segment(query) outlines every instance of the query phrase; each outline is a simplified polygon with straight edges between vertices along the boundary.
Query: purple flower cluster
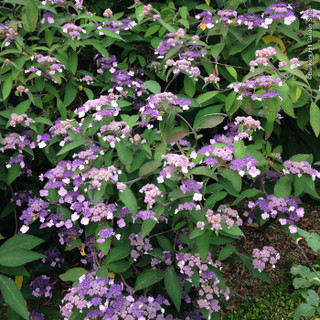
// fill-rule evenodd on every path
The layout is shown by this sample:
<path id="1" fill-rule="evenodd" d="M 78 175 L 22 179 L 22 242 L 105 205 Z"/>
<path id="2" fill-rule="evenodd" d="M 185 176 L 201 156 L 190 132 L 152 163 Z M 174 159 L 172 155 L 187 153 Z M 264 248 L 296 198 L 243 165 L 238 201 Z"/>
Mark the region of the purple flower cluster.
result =
<path id="1" fill-rule="evenodd" d="M 310 9 L 303 11 L 300 12 L 301 16 L 301 18 L 305 20 L 309 20 L 311 15 L 311 19 L 313 22 L 317 22 L 315 21 L 320 20 L 320 10 L 310 8 Z M 311 14 L 310 13 L 311 11 Z"/>
<path id="2" fill-rule="evenodd" d="M 45 68 L 46 78 L 53 80 L 53 78 L 49 76 L 54 75 L 55 75 L 56 72 L 62 73 L 65 68 L 65 66 L 59 62 L 59 60 L 53 57 L 47 56 L 45 56 L 41 54 L 38 54 L 34 56 L 31 56 L 31 61 L 35 61 L 39 64 Z M 43 73 L 42 72 L 41 70 L 32 66 L 31 67 L 23 72 L 27 73 L 32 72 L 37 73 L 35 74 L 39 76 Z"/>
<path id="3" fill-rule="evenodd" d="M 293 9 L 290 4 L 279 2 L 270 5 L 262 14 L 262 18 L 266 17 L 264 21 L 268 24 L 270 24 L 274 21 L 281 20 L 279 19 L 284 19 L 284 24 L 289 25 L 294 22 L 296 18 L 292 9 Z"/>
<path id="4" fill-rule="evenodd" d="M 84 103 L 84 105 L 74 111 L 79 118 L 84 118 L 89 111 L 93 110 L 96 112 L 92 114 L 94 121 L 100 121 L 104 118 L 102 117 L 107 117 L 113 115 L 113 116 L 117 116 L 120 110 L 118 107 L 117 100 L 117 96 L 116 96 L 112 93 L 107 96 L 103 95 L 96 99 L 90 100 Z M 106 106 L 108 108 L 102 108 Z"/>
<path id="5" fill-rule="evenodd" d="M 262 272 L 265 268 L 267 263 L 268 263 L 273 267 L 271 268 L 275 268 L 275 265 L 280 258 L 280 255 L 273 247 L 269 246 L 264 246 L 262 250 L 257 249 L 253 249 L 252 254 L 254 258 L 253 263 L 253 267 L 259 271 L 260 272 Z"/>
<path id="6" fill-rule="evenodd" d="M 230 18 L 234 18 L 233 19 L 237 17 L 237 12 L 233 10 L 228 8 L 228 9 L 223 10 L 219 10 L 217 13 L 220 17 L 219 21 L 223 22 L 232 23 L 232 19 Z"/>
<path id="7" fill-rule="evenodd" d="M 3 152 L 6 150 L 16 150 L 20 153 L 22 153 L 23 149 L 26 147 L 33 149 L 35 148 L 35 144 L 32 140 L 32 131 L 25 131 L 20 134 L 16 133 L 11 133 L 5 137 L 3 137 L 0 143 L 1 146 L 2 144 L 2 147 L 0 147 L 0 151 Z"/>
<path id="8" fill-rule="evenodd" d="M 68 320 L 76 310 L 86 314 L 85 320 L 94 319 L 106 319 L 114 320 L 118 319 L 161 320 L 174 320 L 171 315 L 164 316 L 164 307 L 169 305 L 169 302 L 161 296 L 154 298 L 150 296 L 146 297 L 142 296 L 135 298 L 130 293 L 125 290 L 123 283 L 115 283 L 114 279 L 108 279 L 101 277 L 97 277 L 93 274 L 85 274 L 79 278 L 79 284 L 75 287 L 71 288 L 62 301 L 64 305 L 61 310 L 64 320 Z"/>
<path id="9" fill-rule="evenodd" d="M 132 258 L 136 261 L 142 254 L 146 254 L 153 249 L 148 238 L 143 238 L 140 231 L 140 233 L 137 234 L 131 233 L 129 237 L 130 243 L 130 245 L 134 247 L 135 249 L 132 250 L 131 253 L 130 252 Z"/>
<path id="10" fill-rule="evenodd" d="M 33 291 L 32 290 L 32 295 L 36 297 L 40 297 L 44 295 L 44 297 L 46 297 L 51 298 L 52 296 L 53 285 L 50 281 L 50 277 L 48 277 L 44 275 L 43 275 L 35 278 L 30 284 L 31 287 Z"/>
<path id="11" fill-rule="evenodd" d="M 309 162 L 305 161 L 295 162 L 297 161 L 295 161 L 288 160 L 283 163 L 283 171 L 285 175 L 288 174 L 293 174 L 299 176 L 297 177 L 302 177 L 302 175 L 306 174 L 311 176 L 314 182 L 316 178 L 320 179 L 320 172 L 315 169 L 312 168 Z"/>
<path id="12" fill-rule="evenodd" d="M 55 247 L 53 247 L 44 252 L 46 256 L 46 257 L 41 260 L 44 263 L 48 262 L 49 264 L 50 262 L 50 266 L 54 267 L 56 266 L 61 267 L 61 265 L 64 261 L 65 260 L 61 257 L 61 253 L 59 249 Z"/>
<path id="13" fill-rule="evenodd" d="M 220 261 L 213 262 L 211 258 L 211 254 L 209 252 L 204 261 L 202 261 L 199 254 L 197 253 L 193 255 L 189 253 L 177 253 L 176 257 L 180 271 L 180 273 L 186 276 L 186 281 L 192 283 L 192 276 L 196 270 L 199 274 L 199 284 L 197 304 L 198 304 L 199 308 L 203 308 L 208 310 L 210 315 L 211 314 L 220 310 L 219 301 L 217 300 L 221 295 L 225 297 L 225 299 L 229 299 L 230 289 L 227 287 L 224 291 L 218 286 L 220 282 L 214 272 L 209 269 L 213 267 L 219 268 L 221 265 Z"/>
<path id="14" fill-rule="evenodd" d="M 29 316 L 30 320 L 44 320 L 44 314 L 34 311 L 31 311 L 29 314 Z"/>
<path id="15" fill-rule="evenodd" d="M 258 163 L 258 161 L 250 156 L 246 156 L 242 159 L 243 158 L 237 158 L 230 161 L 230 166 L 229 168 L 233 170 L 238 172 L 241 177 L 245 176 L 245 172 L 242 168 L 246 168 L 247 172 L 247 174 L 254 178 L 258 176 L 261 172 L 261 171 L 254 166 L 254 165 Z"/>
<path id="16" fill-rule="evenodd" d="M 187 110 L 189 109 L 188 105 L 192 102 L 187 99 L 179 99 L 173 94 L 169 92 L 165 92 L 158 94 L 152 95 L 147 98 L 147 103 L 139 109 L 139 111 L 143 118 L 148 118 L 160 120 L 161 122 L 163 114 L 168 113 L 174 109 L 183 110 Z"/>
<path id="17" fill-rule="evenodd" d="M 251 201 L 248 203 L 248 207 L 255 212 L 258 208 L 261 212 L 261 217 L 264 221 L 270 218 L 275 219 L 279 217 L 279 221 L 281 225 L 289 225 L 289 229 L 291 233 L 297 232 L 297 228 L 294 225 L 295 222 L 301 219 L 304 215 L 304 209 L 298 206 L 297 201 L 293 198 L 284 197 L 282 198 L 278 198 L 273 195 L 268 195 L 266 200 L 261 197 L 255 202 Z M 249 223 L 252 223 L 252 219 L 249 217 Z M 250 216 L 250 213 L 246 213 L 246 216 Z"/>
<path id="18" fill-rule="evenodd" d="M 252 100 L 256 100 L 260 101 L 264 99 L 272 98 L 277 96 L 281 99 L 278 93 L 273 91 L 268 90 L 275 85 L 282 86 L 282 82 L 280 78 L 262 74 L 248 79 L 244 82 L 238 82 L 230 86 L 236 92 L 240 92 L 240 96 L 236 99 L 239 100 L 245 99 L 251 97 Z M 258 92 L 261 92 L 261 89 L 266 90 L 266 92 L 263 92 L 258 95 Z"/>

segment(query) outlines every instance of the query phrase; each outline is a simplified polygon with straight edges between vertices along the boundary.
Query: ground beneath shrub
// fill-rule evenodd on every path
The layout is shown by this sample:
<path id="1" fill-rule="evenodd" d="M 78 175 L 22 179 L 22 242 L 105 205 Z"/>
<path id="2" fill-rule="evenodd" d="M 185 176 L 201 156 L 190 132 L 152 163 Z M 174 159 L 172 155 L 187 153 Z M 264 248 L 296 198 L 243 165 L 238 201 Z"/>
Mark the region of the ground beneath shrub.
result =
<path id="1" fill-rule="evenodd" d="M 288 275 L 293 264 L 302 264 L 306 266 L 307 262 L 302 252 L 288 234 L 282 230 L 281 226 L 278 223 L 273 225 L 269 228 L 268 232 L 264 232 L 260 226 L 256 224 L 252 225 L 244 225 L 242 228 L 246 238 L 236 243 L 239 252 L 248 254 L 250 255 L 253 249 L 272 245 L 280 254 L 281 258 L 277 264 L 276 269 L 272 269 L 268 273 L 272 281 L 271 285 L 260 279 L 253 279 L 251 272 L 248 270 L 238 258 L 225 260 L 223 264 L 224 266 L 222 273 L 227 283 L 233 290 L 235 296 L 231 297 L 223 313 L 227 313 L 232 310 L 237 310 L 245 297 L 257 296 L 264 292 L 271 292 L 277 286 L 284 283 L 288 279 Z M 320 206 L 313 206 L 306 204 L 306 215 L 297 225 L 305 231 L 320 233 Z M 309 247 L 303 239 L 298 243 L 303 249 L 307 257 L 311 263 L 319 262 L 320 255 L 316 253 Z"/>

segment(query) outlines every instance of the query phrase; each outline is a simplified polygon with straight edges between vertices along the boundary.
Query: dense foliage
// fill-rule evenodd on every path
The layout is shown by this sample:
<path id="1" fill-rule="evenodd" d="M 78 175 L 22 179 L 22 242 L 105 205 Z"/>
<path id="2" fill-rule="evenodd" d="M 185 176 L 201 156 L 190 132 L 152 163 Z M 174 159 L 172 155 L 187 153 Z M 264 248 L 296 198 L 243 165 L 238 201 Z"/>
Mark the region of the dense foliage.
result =
<path id="1" fill-rule="evenodd" d="M 320 164 L 320 127 L 318 54 L 320 29 L 319 1 L 285 3 L 269 1 L 170 1 L 145 4 L 137 0 L 133 3 L 100 1 L 83 4 L 81 0 L 5 0 L 0 8 L 1 64 L 0 120 L 1 143 L 0 187 L 2 191 L 1 234 L 4 239 L 0 249 L 0 290 L 8 319 L 175 319 L 219 319 L 221 308 L 233 294 L 232 283 L 226 283 L 223 276 L 223 260 L 234 257 L 256 277 L 270 283 L 269 273 L 281 258 L 274 243 L 257 248 L 250 252 L 240 252 L 236 241 L 245 236 L 243 225 L 256 223 L 267 233 L 271 224 L 280 225 L 298 245 L 303 238 L 314 251 L 320 250 L 320 236 L 299 228 L 299 220 L 308 214 L 303 202 L 315 203 L 320 201 L 316 186 L 320 174 L 316 166 Z M 294 288 L 303 288 L 306 301 L 297 308 L 295 317 L 319 314 L 319 269 L 306 260 L 307 266 L 293 266 Z"/>

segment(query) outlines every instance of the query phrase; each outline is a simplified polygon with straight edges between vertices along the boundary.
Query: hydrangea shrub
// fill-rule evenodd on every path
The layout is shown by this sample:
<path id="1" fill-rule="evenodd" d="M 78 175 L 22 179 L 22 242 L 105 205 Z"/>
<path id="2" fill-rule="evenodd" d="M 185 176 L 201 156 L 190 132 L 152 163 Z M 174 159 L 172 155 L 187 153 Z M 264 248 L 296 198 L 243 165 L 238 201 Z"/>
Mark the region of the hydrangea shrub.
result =
<path id="1" fill-rule="evenodd" d="M 0 230 L 2 235 L 9 238 L 0 247 L 0 289 L 7 306 L 7 315 L 29 319 L 159 319 L 219 319 L 221 309 L 233 294 L 232 285 L 224 280 L 223 261 L 231 257 L 244 264 L 252 275 L 270 283 L 269 273 L 281 257 L 271 242 L 250 252 L 240 252 L 236 242 L 245 236 L 245 225 L 255 223 L 266 231 L 272 223 L 284 229 L 293 239 L 313 237 L 312 249 L 319 250 L 319 239 L 299 228 L 299 221 L 307 213 L 301 199 L 320 200 L 316 187 L 320 174 L 316 166 L 320 164 L 319 141 L 320 125 L 318 52 L 310 58 L 308 47 L 308 27 L 319 33 L 320 11 L 306 3 L 250 2 L 250 9 L 236 1 L 225 4 L 172 2 L 144 4 L 135 0 L 125 12 L 76 0 L 17 1 L 7 0 L 1 8 L 0 99 L 1 152 L 0 185 L 5 200 L 0 217 L 8 227 Z M 299 129 L 302 137 L 290 140 Z"/>

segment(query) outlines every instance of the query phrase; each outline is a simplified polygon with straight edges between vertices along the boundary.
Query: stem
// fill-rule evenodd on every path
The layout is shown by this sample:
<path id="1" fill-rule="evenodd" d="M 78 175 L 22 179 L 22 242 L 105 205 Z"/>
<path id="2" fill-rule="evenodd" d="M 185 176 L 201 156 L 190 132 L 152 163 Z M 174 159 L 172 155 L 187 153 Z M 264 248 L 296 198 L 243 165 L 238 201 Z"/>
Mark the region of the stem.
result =
<path id="1" fill-rule="evenodd" d="M 169 87 L 176 78 L 177 78 L 178 74 L 176 74 L 169 82 L 165 88 L 164 91 L 165 93 Z"/>
<path id="2" fill-rule="evenodd" d="M 170 232 L 173 231 L 173 228 L 170 229 L 159 233 L 149 236 L 149 240 L 150 239 L 153 237 L 165 234 Z"/>
<path id="3" fill-rule="evenodd" d="M 153 174 L 153 173 L 154 172 L 150 173 L 141 177 L 125 182 L 123 182 L 121 183 L 128 184 L 133 183 L 143 179 Z"/>
<path id="4" fill-rule="evenodd" d="M 15 223 L 15 229 L 14 234 L 15 236 L 18 232 L 18 218 L 16 209 L 14 206 L 13 210 Z M 12 196 L 13 197 L 14 197 L 14 193 L 12 188 L 10 185 L 10 189 Z"/>

